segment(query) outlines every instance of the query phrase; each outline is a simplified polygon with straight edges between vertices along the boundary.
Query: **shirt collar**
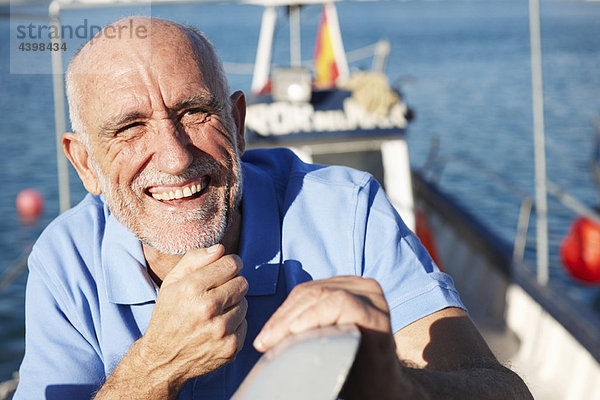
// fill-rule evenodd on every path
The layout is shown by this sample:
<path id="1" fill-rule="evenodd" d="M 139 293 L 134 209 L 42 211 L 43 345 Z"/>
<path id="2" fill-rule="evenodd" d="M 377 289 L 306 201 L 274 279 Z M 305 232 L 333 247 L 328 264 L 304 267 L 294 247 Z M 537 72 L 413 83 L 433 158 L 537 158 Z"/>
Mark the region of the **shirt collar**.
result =
<path id="1" fill-rule="evenodd" d="M 242 163 L 243 179 L 242 220 L 242 231 L 240 236 L 239 253 L 245 265 L 241 273 L 249 282 L 248 295 L 270 295 L 276 292 L 281 254 L 281 219 L 274 185 L 269 176 L 251 164 Z M 158 290 L 147 271 L 145 258 L 139 239 L 125 227 L 110 213 L 105 205 L 107 219 L 101 251 L 101 256 L 107 297 L 110 302 L 118 304 L 140 304 L 155 301 Z"/>
<path id="2" fill-rule="evenodd" d="M 249 284 L 248 295 L 270 295 L 276 292 L 279 269 L 281 261 L 281 225 L 280 210 L 274 185 L 272 179 L 264 172 L 252 164 L 242 163 L 244 178 L 243 183 L 242 216 L 242 229 L 239 248 L 240 256 L 245 264 L 241 273 L 247 280 Z"/>
<path id="3" fill-rule="evenodd" d="M 103 243 L 102 242 L 101 256 L 107 297 L 110 302 L 118 304 L 138 304 L 155 301 L 157 296 L 157 288 L 147 271 L 145 258 L 140 241 L 136 236 L 120 223 L 116 219 L 113 215 L 109 214 L 107 218 Z"/>

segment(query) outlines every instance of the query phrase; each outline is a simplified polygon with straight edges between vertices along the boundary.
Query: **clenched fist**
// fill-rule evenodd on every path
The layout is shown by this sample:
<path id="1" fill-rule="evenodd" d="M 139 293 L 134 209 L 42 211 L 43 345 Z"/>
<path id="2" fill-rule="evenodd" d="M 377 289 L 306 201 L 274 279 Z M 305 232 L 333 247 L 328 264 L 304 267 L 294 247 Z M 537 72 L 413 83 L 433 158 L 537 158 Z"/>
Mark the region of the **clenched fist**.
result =
<path id="1" fill-rule="evenodd" d="M 247 309 L 246 293 L 248 288 L 248 282 L 239 273 L 242 268 L 242 260 L 236 255 L 223 255 L 224 247 L 219 244 L 206 249 L 198 249 L 188 252 L 170 272 L 163 281 L 148 328 L 142 339 L 144 348 L 153 361 L 160 360 L 164 363 L 156 367 L 171 370 L 180 385 L 191 378 L 208 373 L 232 361 L 243 346 L 247 328 L 245 317 Z"/>

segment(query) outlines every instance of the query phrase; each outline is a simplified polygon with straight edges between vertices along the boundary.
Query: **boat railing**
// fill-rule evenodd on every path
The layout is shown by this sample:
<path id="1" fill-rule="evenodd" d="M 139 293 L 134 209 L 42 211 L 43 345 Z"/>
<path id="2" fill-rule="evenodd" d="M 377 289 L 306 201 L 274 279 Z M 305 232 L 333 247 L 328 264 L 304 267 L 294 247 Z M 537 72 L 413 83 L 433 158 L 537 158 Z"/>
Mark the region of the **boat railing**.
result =
<path id="1" fill-rule="evenodd" d="M 520 207 L 515 236 L 513 242 L 513 252 L 512 257 L 513 265 L 520 265 L 524 258 L 531 216 L 535 209 L 535 204 L 532 196 L 509 180 L 483 163 L 463 155 L 451 154 L 440 155 L 440 139 L 437 135 L 433 140 L 429 153 L 425 162 L 418 170 L 424 178 L 434 183 L 439 182 L 447 166 L 452 163 L 461 164 L 483 175 L 491 181 L 502 187 L 508 192 L 520 200 Z M 556 184 L 546 178 L 547 193 L 560 204 L 577 215 L 585 217 L 600 225 L 600 213 L 582 202 Z M 600 118 L 595 121 L 596 128 L 600 133 Z"/>
<path id="2" fill-rule="evenodd" d="M 0 294 L 15 280 L 26 270 L 27 266 L 27 262 L 29 255 L 31 251 L 31 247 L 28 247 L 16 261 L 9 266 L 6 270 L 0 277 Z"/>
<path id="3" fill-rule="evenodd" d="M 389 40 L 385 39 L 380 39 L 379 41 L 357 49 L 346 52 L 346 57 L 349 64 L 353 64 L 366 59 L 372 58 L 371 70 L 377 72 L 384 73 L 391 48 Z M 227 74 L 244 75 L 253 75 L 255 63 L 222 62 Z M 314 60 L 312 59 L 301 61 L 302 66 L 310 70 L 314 64 Z"/>

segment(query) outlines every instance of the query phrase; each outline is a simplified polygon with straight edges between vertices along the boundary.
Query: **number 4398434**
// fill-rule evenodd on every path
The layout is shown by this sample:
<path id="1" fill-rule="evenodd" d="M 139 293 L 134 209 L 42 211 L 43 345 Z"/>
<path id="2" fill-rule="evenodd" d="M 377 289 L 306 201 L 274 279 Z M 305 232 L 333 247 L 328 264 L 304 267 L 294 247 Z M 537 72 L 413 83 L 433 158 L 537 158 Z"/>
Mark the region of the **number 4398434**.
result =
<path id="1" fill-rule="evenodd" d="M 18 48 L 22 51 L 60 51 L 58 50 L 67 51 L 67 46 L 65 42 L 61 44 L 57 42 L 44 43 L 44 42 L 40 43 L 34 42 L 33 43 L 27 42 L 21 42 Z"/>

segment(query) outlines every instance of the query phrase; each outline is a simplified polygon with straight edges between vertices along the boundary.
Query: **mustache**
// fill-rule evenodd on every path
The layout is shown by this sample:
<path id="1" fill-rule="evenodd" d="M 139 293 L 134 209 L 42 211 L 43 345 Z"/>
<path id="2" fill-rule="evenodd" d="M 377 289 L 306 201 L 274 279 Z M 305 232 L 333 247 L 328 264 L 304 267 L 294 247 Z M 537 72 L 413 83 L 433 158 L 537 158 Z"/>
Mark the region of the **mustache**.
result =
<path id="1" fill-rule="evenodd" d="M 195 158 L 183 173 L 176 175 L 165 173 L 155 170 L 144 170 L 136 177 L 132 183 L 132 190 L 143 190 L 149 186 L 172 185 L 182 184 L 192 179 L 205 175 L 212 175 L 217 174 L 224 168 L 217 161 L 211 158 L 205 158 L 201 159 Z"/>

